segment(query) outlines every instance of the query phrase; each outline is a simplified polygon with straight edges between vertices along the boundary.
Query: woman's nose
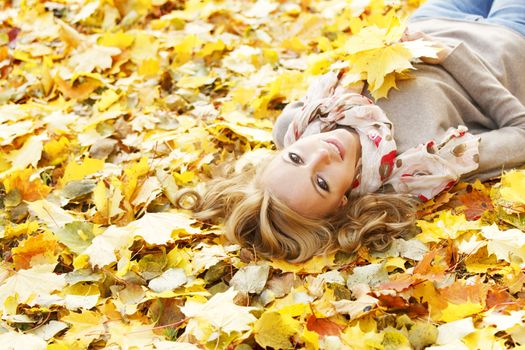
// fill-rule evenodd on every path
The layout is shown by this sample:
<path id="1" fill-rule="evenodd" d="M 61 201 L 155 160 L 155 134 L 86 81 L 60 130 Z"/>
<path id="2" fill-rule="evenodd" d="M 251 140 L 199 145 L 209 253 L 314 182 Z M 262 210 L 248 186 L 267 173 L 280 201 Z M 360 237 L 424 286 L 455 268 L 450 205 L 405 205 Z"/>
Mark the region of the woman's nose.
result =
<path id="1" fill-rule="evenodd" d="M 330 154 L 328 150 L 324 149 L 317 149 L 312 158 L 312 165 L 315 166 L 323 165 L 324 164 L 328 164 L 330 161 Z"/>

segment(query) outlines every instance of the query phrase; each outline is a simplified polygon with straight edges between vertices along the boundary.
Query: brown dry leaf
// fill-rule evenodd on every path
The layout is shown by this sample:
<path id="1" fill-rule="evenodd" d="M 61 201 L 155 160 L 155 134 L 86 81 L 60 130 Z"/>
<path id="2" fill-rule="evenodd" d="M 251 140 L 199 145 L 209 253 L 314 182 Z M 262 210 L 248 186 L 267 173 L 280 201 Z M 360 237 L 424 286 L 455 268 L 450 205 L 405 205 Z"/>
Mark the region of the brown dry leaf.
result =
<path id="1" fill-rule="evenodd" d="M 468 220 L 476 220 L 480 218 L 486 211 L 490 211 L 494 209 L 490 195 L 488 191 L 483 191 L 476 189 L 472 189 L 472 190 L 458 196 L 458 199 L 462 202 L 465 207 L 464 211 L 465 215 Z"/>

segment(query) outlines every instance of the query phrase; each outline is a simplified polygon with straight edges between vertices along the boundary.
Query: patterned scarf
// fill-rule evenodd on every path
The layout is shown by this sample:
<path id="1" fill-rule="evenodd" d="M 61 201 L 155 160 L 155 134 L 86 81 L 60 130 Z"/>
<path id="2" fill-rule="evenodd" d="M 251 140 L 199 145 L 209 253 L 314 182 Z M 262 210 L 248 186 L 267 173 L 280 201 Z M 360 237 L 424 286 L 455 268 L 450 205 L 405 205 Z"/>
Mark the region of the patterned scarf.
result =
<path id="1" fill-rule="evenodd" d="M 478 168 L 479 156 L 478 144 L 479 138 L 467 132 L 467 127 L 450 128 L 439 144 L 432 140 L 409 149 L 401 154 L 397 154 L 393 125 L 381 108 L 366 97 L 348 90 L 339 84 L 342 74 L 330 72 L 321 76 L 311 85 L 303 99 L 304 104 L 298 113 L 294 115 L 284 138 L 285 147 L 303 137 L 313 134 L 332 130 L 339 126 L 347 126 L 355 129 L 359 136 L 362 150 L 361 157 L 361 167 L 352 186 L 351 197 L 376 192 L 383 184 L 390 184 L 396 192 L 413 194 L 426 201 L 454 185 L 462 175 Z"/>

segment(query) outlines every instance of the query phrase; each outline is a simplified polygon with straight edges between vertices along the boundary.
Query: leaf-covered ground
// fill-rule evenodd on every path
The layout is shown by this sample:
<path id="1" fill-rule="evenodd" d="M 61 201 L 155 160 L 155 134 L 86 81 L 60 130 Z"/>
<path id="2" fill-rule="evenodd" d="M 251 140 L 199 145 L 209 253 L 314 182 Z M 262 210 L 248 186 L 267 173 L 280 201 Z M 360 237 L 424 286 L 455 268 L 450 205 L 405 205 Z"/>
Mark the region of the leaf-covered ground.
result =
<path id="1" fill-rule="evenodd" d="M 397 240 L 387 252 L 379 253 L 362 249 L 357 253 L 318 257 L 299 265 L 257 258 L 252 252 L 226 243 L 219 228 L 194 220 L 187 208 L 193 203 L 190 195 L 177 202 L 179 191 L 189 187 L 199 190 L 219 165 L 248 153 L 247 161 L 260 158 L 271 145 L 271 126 L 285 104 L 302 96 L 310 78 L 334 66 L 349 69 L 347 85 L 359 87 L 366 79 L 376 98 L 384 97 L 397 80 L 410 78 L 411 59 L 434 52 L 426 43 L 399 43 L 405 17 L 420 4 L 417 0 L 290 1 L 104 0 L 3 0 L 0 5 L 0 199 L 2 263 L 0 267 L 0 347 L 4 349 L 324 349 L 501 349 L 525 344 L 524 268 L 525 264 L 525 171 L 512 171 L 489 183 L 460 184 L 419 208 L 419 233 L 413 239 Z"/>

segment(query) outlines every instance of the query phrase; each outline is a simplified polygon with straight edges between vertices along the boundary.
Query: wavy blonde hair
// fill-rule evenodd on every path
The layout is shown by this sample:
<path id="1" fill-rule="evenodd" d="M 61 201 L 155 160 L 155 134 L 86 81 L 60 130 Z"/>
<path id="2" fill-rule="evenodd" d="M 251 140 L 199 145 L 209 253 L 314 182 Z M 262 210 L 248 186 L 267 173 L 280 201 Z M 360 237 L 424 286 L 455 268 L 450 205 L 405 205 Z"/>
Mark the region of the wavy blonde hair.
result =
<path id="1" fill-rule="evenodd" d="M 223 221 L 227 239 L 242 246 L 254 249 L 256 253 L 265 257 L 286 259 L 291 262 L 302 262 L 314 256 L 341 250 L 347 252 L 354 252 L 364 245 L 378 251 L 386 249 L 395 238 L 403 236 L 414 229 L 416 200 L 406 195 L 382 193 L 369 194 L 358 198 L 351 198 L 348 203 L 332 215 L 321 219 L 306 217 L 295 212 L 261 185 L 261 176 L 268 161 L 263 161 L 257 166 L 247 165 L 237 173 L 232 165 L 223 175 L 208 182 L 206 192 L 202 197 L 195 216 L 202 220 L 210 220 L 216 223 Z"/>

